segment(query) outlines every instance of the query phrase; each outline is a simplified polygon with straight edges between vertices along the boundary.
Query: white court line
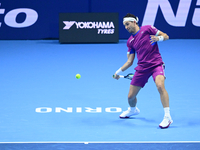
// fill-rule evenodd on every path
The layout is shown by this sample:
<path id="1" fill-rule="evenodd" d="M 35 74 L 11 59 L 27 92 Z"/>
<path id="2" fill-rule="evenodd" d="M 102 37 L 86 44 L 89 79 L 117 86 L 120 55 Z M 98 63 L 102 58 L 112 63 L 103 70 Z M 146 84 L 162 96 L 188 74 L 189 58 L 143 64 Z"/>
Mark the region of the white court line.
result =
<path id="1" fill-rule="evenodd" d="M 40 144 L 44 143 L 45 144 L 56 143 L 54 144 L 59 143 L 69 143 L 67 144 L 74 143 L 72 144 L 77 143 L 81 143 L 86 144 L 93 143 L 97 144 L 98 143 L 111 143 L 109 144 L 116 143 L 124 144 L 131 143 L 129 144 L 134 143 L 132 144 L 136 143 L 134 144 L 141 143 L 159 143 L 157 144 L 162 143 L 160 144 L 165 143 L 179 143 L 177 144 L 182 143 L 200 143 L 200 141 L 106 141 L 108 142 L 102 141 L 79 141 L 77 142 L 73 141 L 75 142 L 71 141 L 73 142 L 59 141 L 42 141 L 40 142 L 0 142 L 0 144 L 24 144 L 22 143 L 26 144 L 30 143 L 30 144 L 34 143 L 36 144 Z"/>

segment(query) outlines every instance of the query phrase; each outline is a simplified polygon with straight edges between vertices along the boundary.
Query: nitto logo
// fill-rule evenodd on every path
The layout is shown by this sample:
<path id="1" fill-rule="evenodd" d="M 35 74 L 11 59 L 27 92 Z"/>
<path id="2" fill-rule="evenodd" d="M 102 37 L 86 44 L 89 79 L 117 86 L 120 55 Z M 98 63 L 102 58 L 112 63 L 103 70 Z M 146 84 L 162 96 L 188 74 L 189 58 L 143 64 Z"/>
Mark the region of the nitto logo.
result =
<path id="1" fill-rule="evenodd" d="M 65 28 L 64 26 L 63 30 L 68 30 L 75 24 L 77 29 L 98 29 L 98 32 L 96 33 L 101 34 L 114 34 L 114 31 L 115 27 L 113 22 L 84 22 L 68 21 L 63 21 L 64 25 L 65 23 Z"/>
<path id="2" fill-rule="evenodd" d="M 142 25 L 146 25 L 151 24 L 149 25 L 154 25 L 159 6 L 167 23 L 171 25 L 171 26 L 180 27 L 185 27 L 187 19 L 192 1 L 193 0 L 180 0 L 177 10 L 176 15 L 174 15 L 172 8 L 168 0 L 148 0 L 147 6 L 143 21 Z M 200 8 L 195 8 L 192 20 L 192 24 L 195 26 L 200 27 Z M 200 6 L 200 0 L 197 0 L 196 6 Z"/>
<path id="3" fill-rule="evenodd" d="M 28 27 L 32 25 L 37 21 L 38 17 L 38 15 L 36 11 L 32 9 L 26 8 L 17 8 L 19 9 L 14 9 L 10 11 L 6 14 L 5 13 L 5 9 L 0 9 L 0 14 L 5 14 L 4 21 L 7 26 L 15 28 L 21 28 Z M 17 16 L 21 13 L 27 14 L 26 15 L 26 17 L 24 21 L 20 23 L 19 24 L 16 20 Z M 0 21 L 0 28 L 2 23 Z M 1 2 L 0 5 L 1 7 Z"/>

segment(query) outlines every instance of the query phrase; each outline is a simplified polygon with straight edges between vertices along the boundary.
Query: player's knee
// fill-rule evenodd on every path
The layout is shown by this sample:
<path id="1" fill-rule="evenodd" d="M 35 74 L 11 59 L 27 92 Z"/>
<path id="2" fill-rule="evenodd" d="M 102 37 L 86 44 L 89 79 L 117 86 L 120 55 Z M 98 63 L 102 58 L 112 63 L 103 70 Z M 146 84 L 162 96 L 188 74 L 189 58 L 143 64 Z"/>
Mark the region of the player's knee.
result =
<path id="1" fill-rule="evenodd" d="M 133 99 L 134 97 L 135 96 L 131 93 L 128 94 L 128 99 Z"/>
<path id="2" fill-rule="evenodd" d="M 128 94 L 128 99 L 131 99 L 132 95 L 130 94 Z"/>
<path id="3" fill-rule="evenodd" d="M 162 76 L 157 76 L 155 81 L 158 91 L 161 92 L 164 90 L 165 90 L 164 82 L 164 78 L 163 80 Z"/>
<path id="4" fill-rule="evenodd" d="M 165 89 L 164 85 L 161 81 L 160 83 L 157 83 L 156 85 L 159 92 L 163 92 Z"/>

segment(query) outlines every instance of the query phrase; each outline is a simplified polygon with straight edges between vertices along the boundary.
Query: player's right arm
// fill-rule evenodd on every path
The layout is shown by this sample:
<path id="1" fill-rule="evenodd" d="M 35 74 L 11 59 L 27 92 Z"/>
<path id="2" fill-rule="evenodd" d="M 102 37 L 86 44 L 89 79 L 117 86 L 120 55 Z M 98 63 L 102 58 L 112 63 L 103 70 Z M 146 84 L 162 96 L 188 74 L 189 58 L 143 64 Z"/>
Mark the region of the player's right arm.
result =
<path id="1" fill-rule="evenodd" d="M 112 77 L 115 79 L 119 79 L 120 78 L 118 74 L 121 72 L 122 72 L 128 69 L 133 63 L 135 56 L 135 50 L 132 45 L 131 40 L 132 42 L 133 38 L 132 36 L 128 39 L 127 44 L 128 49 L 127 54 L 127 58 L 128 58 L 126 63 L 116 71 L 114 76 Z"/>
<path id="2" fill-rule="evenodd" d="M 133 54 L 127 54 L 127 58 L 128 58 L 126 63 L 121 67 L 121 70 L 124 71 L 126 70 L 132 65 L 135 58 L 135 53 L 131 53 Z"/>
<path id="3" fill-rule="evenodd" d="M 135 53 L 131 53 L 133 54 L 127 54 L 127 58 L 128 58 L 126 63 L 121 67 L 121 71 L 125 71 L 126 70 L 132 65 L 135 58 Z M 116 72 L 115 75 L 113 78 L 118 79 L 120 78 L 119 75 L 118 76 Z"/>

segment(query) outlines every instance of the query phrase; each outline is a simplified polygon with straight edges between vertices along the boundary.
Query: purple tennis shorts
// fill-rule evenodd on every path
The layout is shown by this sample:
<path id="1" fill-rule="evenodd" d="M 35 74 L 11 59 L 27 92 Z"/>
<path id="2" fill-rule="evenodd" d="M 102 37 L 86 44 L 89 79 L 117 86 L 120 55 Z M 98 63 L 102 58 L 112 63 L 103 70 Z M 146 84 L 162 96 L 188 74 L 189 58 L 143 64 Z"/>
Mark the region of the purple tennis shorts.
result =
<path id="1" fill-rule="evenodd" d="M 156 67 L 146 70 L 148 71 L 136 71 L 130 84 L 136 86 L 142 87 L 143 88 L 148 81 L 149 77 L 152 76 L 154 81 L 155 81 L 156 76 L 159 75 L 163 75 L 165 78 L 164 67 L 165 66 L 161 65 Z"/>

